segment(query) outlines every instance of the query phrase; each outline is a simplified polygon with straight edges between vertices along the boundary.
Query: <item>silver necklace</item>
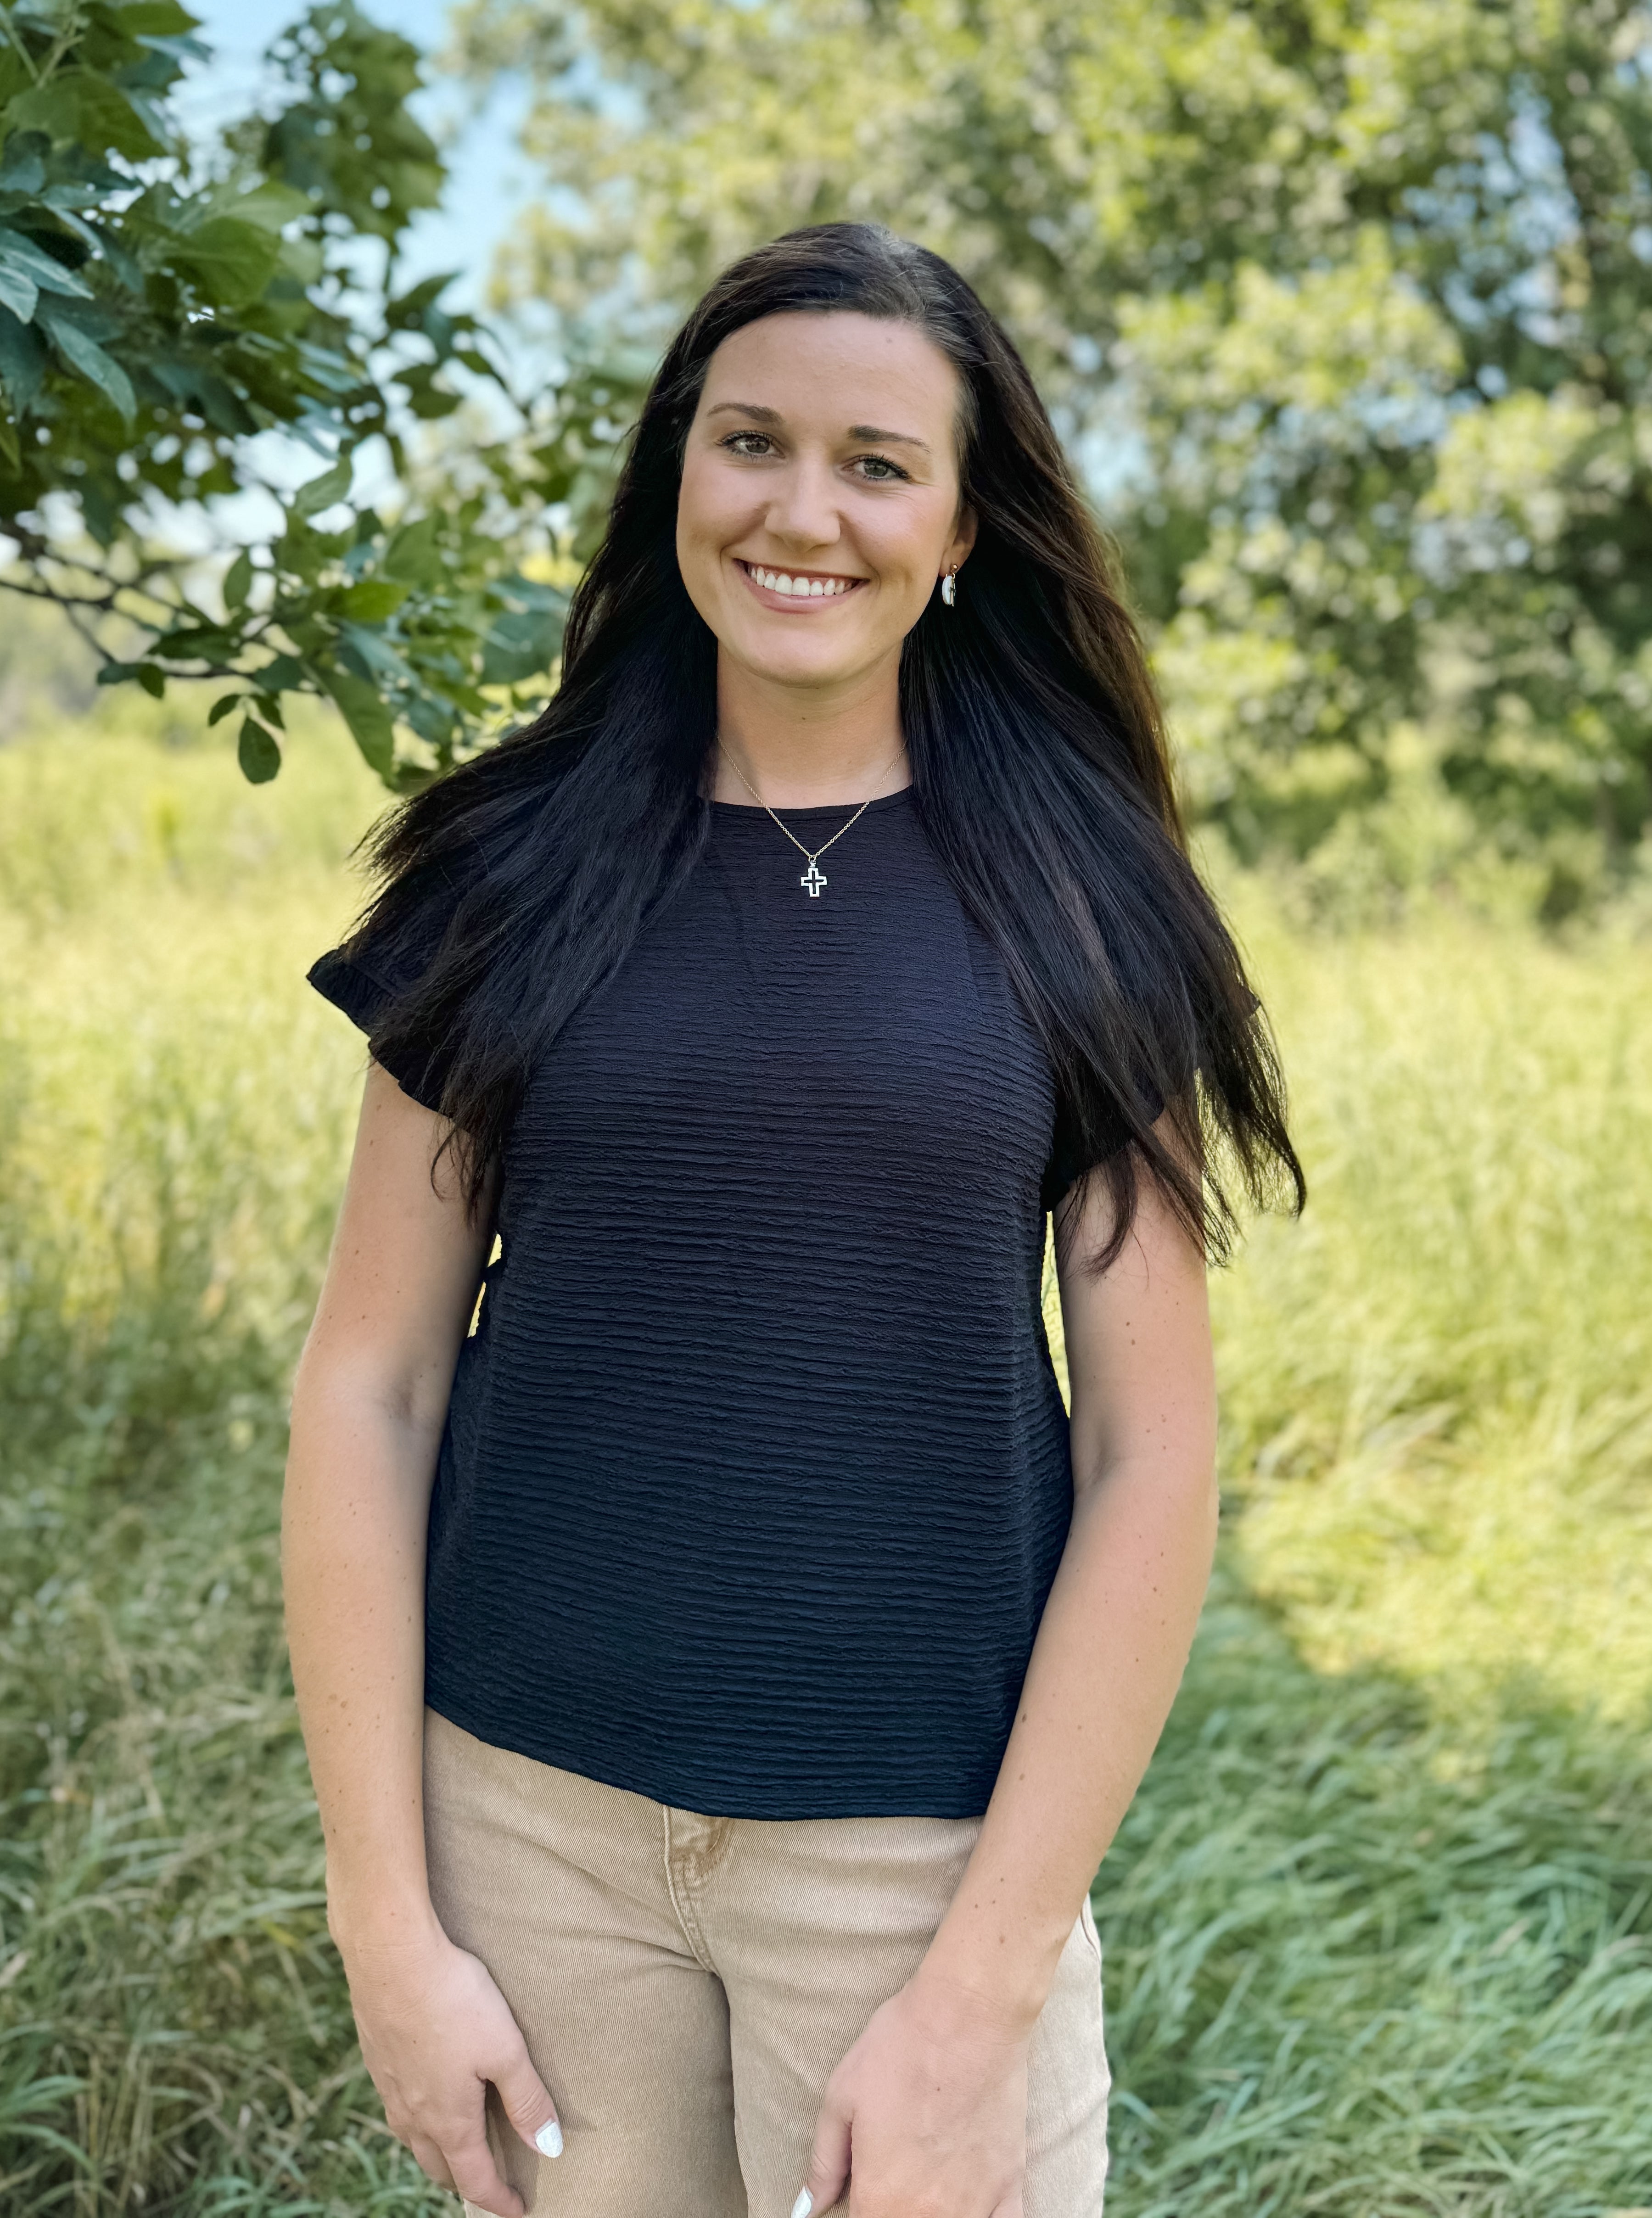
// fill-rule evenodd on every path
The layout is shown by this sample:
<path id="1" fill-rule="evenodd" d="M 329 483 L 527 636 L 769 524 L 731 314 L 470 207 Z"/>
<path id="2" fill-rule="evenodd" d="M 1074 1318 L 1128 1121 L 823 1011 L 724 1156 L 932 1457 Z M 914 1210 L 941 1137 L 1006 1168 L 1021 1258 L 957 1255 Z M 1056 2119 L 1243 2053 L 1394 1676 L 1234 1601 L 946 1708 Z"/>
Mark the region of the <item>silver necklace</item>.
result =
<path id="1" fill-rule="evenodd" d="M 876 796 L 868 797 L 842 827 L 818 848 L 811 852 L 789 828 L 753 786 L 726 746 L 721 750 L 748 791 L 799 852 L 804 856 L 807 867 L 798 881 L 812 899 L 816 899 L 830 881 L 819 869 L 819 858 L 855 826 Z M 880 780 L 900 759 L 905 743 L 880 774 Z"/>

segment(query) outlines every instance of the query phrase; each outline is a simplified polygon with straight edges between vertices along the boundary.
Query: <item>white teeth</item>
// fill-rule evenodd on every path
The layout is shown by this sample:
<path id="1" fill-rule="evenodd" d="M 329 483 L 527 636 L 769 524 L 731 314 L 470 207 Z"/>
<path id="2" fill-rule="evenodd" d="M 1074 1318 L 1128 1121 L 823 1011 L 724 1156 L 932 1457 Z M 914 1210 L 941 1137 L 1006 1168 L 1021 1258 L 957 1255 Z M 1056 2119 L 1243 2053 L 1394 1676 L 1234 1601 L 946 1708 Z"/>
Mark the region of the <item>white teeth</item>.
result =
<path id="1" fill-rule="evenodd" d="M 840 596 L 848 591 L 852 581 L 845 579 L 810 579 L 749 565 L 750 572 L 758 583 L 767 589 L 791 598 L 816 598 Z"/>

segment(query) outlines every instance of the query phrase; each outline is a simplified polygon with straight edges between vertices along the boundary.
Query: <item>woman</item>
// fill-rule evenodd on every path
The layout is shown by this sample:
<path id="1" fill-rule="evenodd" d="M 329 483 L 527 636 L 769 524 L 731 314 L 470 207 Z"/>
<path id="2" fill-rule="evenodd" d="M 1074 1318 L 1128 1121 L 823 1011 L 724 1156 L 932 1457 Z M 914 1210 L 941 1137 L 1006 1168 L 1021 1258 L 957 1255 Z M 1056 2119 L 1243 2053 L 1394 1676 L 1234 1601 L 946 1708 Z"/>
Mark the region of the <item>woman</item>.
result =
<path id="1" fill-rule="evenodd" d="M 1107 2082 L 1089 1884 L 1148 1759 L 1179 1682 L 1207 1577 L 1216 1511 L 1204 1259 L 1231 1227 L 1217 1159 L 1254 1195 L 1296 1168 L 1267 1038 L 1232 944 L 1185 858 L 1153 688 L 1101 546 L 1024 364 L 968 288 L 937 257 L 869 226 L 797 232 L 731 268 L 690 317 L 647 397 L 601 550 L 573 602 L 560 689 L 535 725 L 405 802 L 376 841 L 382 889 L 356 936 L 312 976 L 368 1032 L 373 1057 L 334 1255 L 295 1387 L 285 1559 L 294 1670 L 327 1842 L 330 1922 L 391 2128 L 475 2210 L 597 2218 L 1090 2218 L 1102 2204 Z M 1040 1323 L 1041 1258 L 1053 1209 L 1072 1390 L 1070 1430 Z"/>

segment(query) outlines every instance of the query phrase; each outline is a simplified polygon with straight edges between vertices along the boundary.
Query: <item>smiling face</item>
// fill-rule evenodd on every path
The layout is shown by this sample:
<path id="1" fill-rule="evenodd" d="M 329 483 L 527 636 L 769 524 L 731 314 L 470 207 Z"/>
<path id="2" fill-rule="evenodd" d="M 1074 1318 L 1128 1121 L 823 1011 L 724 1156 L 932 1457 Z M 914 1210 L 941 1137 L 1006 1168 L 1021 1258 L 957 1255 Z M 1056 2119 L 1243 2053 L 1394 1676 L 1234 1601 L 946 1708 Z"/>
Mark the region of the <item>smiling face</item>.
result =
<path id="1" fill-rule="evenodd" d="M 848 312 L 776 313 L 734 331 L 713 354 L 686 445 L 677 520 L 677 554 L 688 593 L 727 658 L 750 676 L 790 689 L 838 690 L 898 666 L 900 642 L 917 622 L 943 573 L 966 556 L 974 540 L 974 518 L 961 515 L 957 449 L 958 377 L 946 356 L 914 326 Z"/>

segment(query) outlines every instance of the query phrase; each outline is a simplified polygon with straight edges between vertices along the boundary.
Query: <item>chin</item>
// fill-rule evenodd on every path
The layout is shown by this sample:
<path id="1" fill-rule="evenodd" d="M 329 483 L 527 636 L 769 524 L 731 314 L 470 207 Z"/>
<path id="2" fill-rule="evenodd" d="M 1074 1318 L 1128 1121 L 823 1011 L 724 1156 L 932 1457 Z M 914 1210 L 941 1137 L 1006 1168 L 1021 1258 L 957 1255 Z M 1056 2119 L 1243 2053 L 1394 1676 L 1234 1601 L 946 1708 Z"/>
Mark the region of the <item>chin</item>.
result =
<path id="1" fill-rule="evenodd" d="M 842 643 L 820 643 L 811 651 L 811 643 L 800 641 L 778 648 L 772 641 L 741 643 L 739 658 L 753 675 L 767 682 L 793 685 L 831 685 L 851 678 L 864 666 L 865 657 L 843 649 Z"/>
<path id="2" fill-rule="evenodd" d="M 801 658 L 775 658 L 754 666 L 759 675 L 770 682 L 784 685 L 826 687 L 852 680 L 864 666 L 855 660 L 822 660 Z"/>

